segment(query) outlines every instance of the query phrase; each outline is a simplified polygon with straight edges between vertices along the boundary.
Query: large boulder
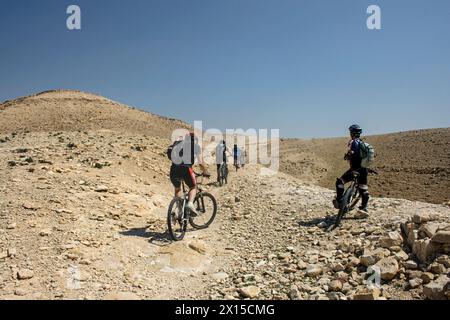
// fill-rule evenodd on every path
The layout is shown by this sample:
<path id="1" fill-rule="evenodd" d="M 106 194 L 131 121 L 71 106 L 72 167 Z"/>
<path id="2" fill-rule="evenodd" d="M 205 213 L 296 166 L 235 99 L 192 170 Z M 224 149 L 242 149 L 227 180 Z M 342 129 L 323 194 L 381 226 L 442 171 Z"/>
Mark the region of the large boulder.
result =
<path id="1" fill-rule="evenodd" d="M 443 300 L 447 298 L 446 295 L 446 290 L 448 290 L 448 285 L 450 281 L 450 278 L 445 275 L 441 276 L 437 279 L 423 286 L 423 292 L 426 297 L 427 298 L 431 300 Z"/>
<path id="2" fill-rule="evenodd" d="M 372 251 L 366 250 L 365 249 L 363 255 L 359 257 L 360 261 L 361 264 L 367 267 L 371 266 L 375 264 L 384 257 L 389 256 L 390 252 L 389 250 L 382 248 L 378 248 Z"/>
<path id="3" fill-rule="evenodd" d="M 434 234 L 434 235 L 431 239 L 431 240 L 433 243 L 446 244 L 450 244 L 450 229 L 449 231 L 445 230 L 441 230 Z"/>
<path id="4" fill-rule="evenodd" d="M 399 270 L 399 265 L 395 257 L 390 257 L 384 258 L 379 261 L 376 265 L 376 266 L 380 268 L 381 275 L 381 279 L 387 281 L 389 281 L 393 279 L 397 274 Z"/>
<path id="5" fill-rule="evenodd" d="M 403 242 L 403 238 L 400 234 L 399 232 L 395 231 L 391 232 L 389 232 L 386 236 L 380 239 L 380 246 L 384 248 L 389 248 L 397 246 L 401 246 Z"/>
<path id="6" fill-rule="evenodd" d="M 423 240 L 418 240 L 414 241 L 412 248 L 413 253 L 421 262 L 425 263 L 430 262 L 430 261 L 438 251 L 440 246 L 436 244 L 429 239 L 421 239 Z"/>

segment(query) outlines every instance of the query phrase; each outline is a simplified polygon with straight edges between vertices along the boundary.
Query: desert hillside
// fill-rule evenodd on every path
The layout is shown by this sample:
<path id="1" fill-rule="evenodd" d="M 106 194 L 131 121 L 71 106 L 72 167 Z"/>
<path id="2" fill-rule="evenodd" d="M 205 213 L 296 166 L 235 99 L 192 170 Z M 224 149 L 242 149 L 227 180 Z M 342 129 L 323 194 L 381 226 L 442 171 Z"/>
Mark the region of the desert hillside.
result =
<path id="1" fill-rule="evenodd" d="M 401 198 L 434 203 L 442 203 L 450 201 L 450 128 L 422 130 L 366 137 L 364 138 L 375 147 L 377 154 L 374 168 L 379 172 L 379 176 L 371 176 L 370 183 L 371 193 L 376 196 Z M 347 168 L 347 162 L 342 160 L 346 149 L 347 138 L 336 138 L 332 139 L 321 139 L 305 140 L 287 139 L 282 141 L 280 146 L 281 160 L 281 170 L 298 178 L 314 181 L 320 186 L 328 188 L 334 188 L 336 178 L 340 176 Z"/>
<path id="2" fill-rule="evenodd" d="M 196 231 L 190 228 L 183 242 L 172 242 L 167 233 L 166 217 L 173 190 L 168 178 L 170 162 L 165 155 L 170 128 L 178 122 L 146 114 L 89 94 L 64 91 L 57 91 L 13 101 L 2 105 L 0 112 L 1 131 L 0 136 L 0 293 L 0 299 L 291 299 L 327 300 L 450 299 L 450 208 L 445 205 L 390 198 L 372 198 L 369 219 L 359 220 L 351 212 L 340 228 L 330 232 L 326 231 L 336 213 L 331 202 L 334 192 L 308 181 L 283 173 L 273 173 L 257 165 L 248 166 L 237 172 L 232 171 L 227 185 L 221 188 L 210 180 L 202 186 L 218 199 L 218 215 L 210 228 Z M 377 268 L 380 281 L 378 287 L 368 287 L 369 267 Z M 313 170 L 309 177 L 318 177 Z M 64 118 L 64 110 L 71 114 Z"/>
<path id="3" fill-rule="evenodd" d="M 5 102 L 0 105 L 0 133 L 17 132 L 24 132 L 73 131 L 85 131 L 105 129 L 121 132 L 129 132 L 169 138 L 174 129 L 188 127 L 184 122 L 155 115 L 118 103 L 97 95 L 71 90 L 53 90 Z"/>

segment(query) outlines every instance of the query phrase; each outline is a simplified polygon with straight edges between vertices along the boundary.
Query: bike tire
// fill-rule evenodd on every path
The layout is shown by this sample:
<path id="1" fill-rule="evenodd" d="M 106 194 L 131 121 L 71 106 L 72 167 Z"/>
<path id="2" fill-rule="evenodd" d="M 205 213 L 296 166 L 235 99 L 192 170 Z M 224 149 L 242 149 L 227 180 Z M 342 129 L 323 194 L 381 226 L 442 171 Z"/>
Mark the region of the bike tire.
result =
<path id="1" fill-rule="evenodd" d="M 351 187 L 346 190 L 344 194 L 342 203 L 335 221 L 333 229 L 335 229 L 340 226 L 341 221 L 345 215 L 349 212 L 349 206 L 352 202 L 355 192 L 354 188 L 352 187 Z"/>
<path id="2" fill-rule="evenodd" d="M 184 238 L 187 228 L 187 222 L 184 218 L 184 213 L 181 213 L 181 218 L 178 213 L 174 212 L 174 210 L 178 210 L 178 205 L 183 206 L 183 200 L 179 198 L 175 198 L 170 203 L 167 216 L 167 220 L 168 230 L 171 237 L 174 241 L 180 241 Z M 176 229 L 177 226 L 179 226 L 179 230 Z"/>
<path id="3" fill-rule="evenodd" d="M 212 209 L 211 217 L 205 222 L 207 223 L 198 223 L 199 220 L 194 217 L 190 217 L 189 220 L 190 224 L 196 229 L 203 229 L 207 228 L 211 225 L 215 218 L 217 213 L 217 202 L 214 196 L 211 194 L 207 192 L 203 192 L 199 194 L 198 194 L 194 202 L 194 204 L 199 212 L 205 211 L 204 204 L 205 197 L 206 198 L 210 199 L 213 207 Z M 207 212 L 203 212 L 204 215 Z"/>
<path id="4" fill-rule="evenodd" d="M 225 165 L 224 170 L 224 180 L 225 184 L 228 184 L 228 169 Z"/>

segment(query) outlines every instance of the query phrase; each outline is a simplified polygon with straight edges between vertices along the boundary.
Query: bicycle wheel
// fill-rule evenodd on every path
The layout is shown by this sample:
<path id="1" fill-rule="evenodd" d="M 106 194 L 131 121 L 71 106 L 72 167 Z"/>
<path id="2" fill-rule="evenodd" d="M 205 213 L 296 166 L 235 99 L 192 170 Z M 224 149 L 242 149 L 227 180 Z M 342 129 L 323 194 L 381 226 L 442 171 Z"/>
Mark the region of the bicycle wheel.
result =
<path id="1" fill-rule="evenodd" d="M 336 220 L 333 229 L 337 228 L 340 225 L 341 221 L 345 215 L 345 214 L 349 212 L 350 205 L 352 202 L 355 195 L 355 191 L 354 187 L 350 187 L 345 191 L 339 212 L 336 218 Z"/>
<path id="2" fill-rule="evenodd" d="M 189 217 L 189 221 L 192 226 L 196 229 L 204 229 L 211 225 L 215 218 L 217 211 L 217 203 L 215 197 L 209 193 L 205 192 L 200 192 L 197 196 L 194 202 L 196 209 L 199 214 L 197 217 Z"/>
<path id="3" fill-rule="evenodd" d="M 183 206 L 183 200 L 179 198 L 175 198 L 170 203 L 168 212 L 167 221 L 169 233 L 171 235 L 172 239 L 176 241 L 180 241 L 184 238 L 187 227 L 187 222 L 185 218 L 184 220 L 184 215 L 182 210 Z"/>
<path id="4" fill-rule="evenodd" d="M 224 176 L 223 165 L 221 165 L 219 171 L 219 185 L 222 187 L 224 183 Z"/>
<path id="5" fill-rule="evenodd" d="M 229 175 L 228 170 L 228 168 L 225 164 L 224 169 L 224 181 L 226 185 L 228 182 L 228 173 Z"/>

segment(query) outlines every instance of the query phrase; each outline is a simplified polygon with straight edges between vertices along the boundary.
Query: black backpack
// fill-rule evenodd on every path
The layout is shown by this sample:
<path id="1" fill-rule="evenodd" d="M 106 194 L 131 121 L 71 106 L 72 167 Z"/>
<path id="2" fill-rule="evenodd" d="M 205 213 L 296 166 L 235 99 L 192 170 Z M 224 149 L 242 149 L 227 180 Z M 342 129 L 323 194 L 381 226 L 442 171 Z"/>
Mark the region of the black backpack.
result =
<path id="1" fill-rule="evenodd" d="M 183 141 L 175 141 L 172 145 L 168 147 L 167 151 L 166 155 L 167 154 L 168 159 L 172 161 L 172 154 L 176 145 L 180 144 Z M 183 151 L 182 148 L 179 154 L 181 158 L 183 155 Z"/>

